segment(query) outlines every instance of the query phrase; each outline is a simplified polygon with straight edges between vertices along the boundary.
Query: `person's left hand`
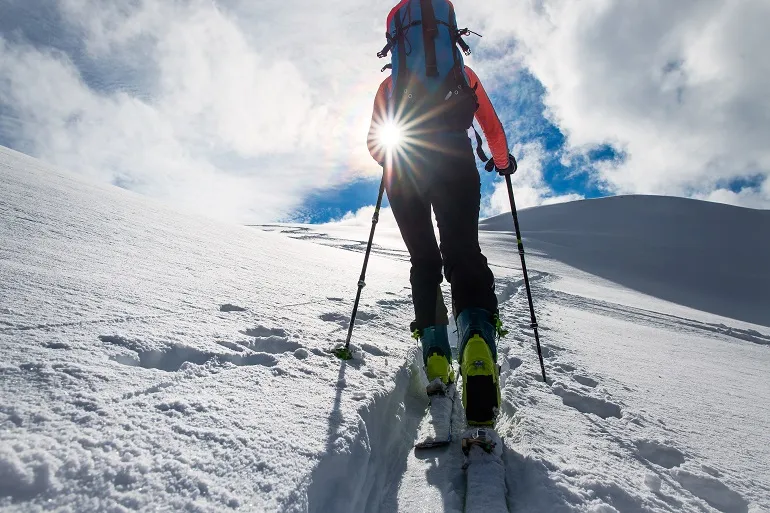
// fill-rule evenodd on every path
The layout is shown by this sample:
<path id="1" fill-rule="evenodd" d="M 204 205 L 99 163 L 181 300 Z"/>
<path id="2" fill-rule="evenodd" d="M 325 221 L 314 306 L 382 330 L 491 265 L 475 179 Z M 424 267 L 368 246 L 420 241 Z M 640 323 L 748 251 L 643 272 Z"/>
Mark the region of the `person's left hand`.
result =
<path id="1" fill-rule="evenodd" d="M 485 169 L 490 173 L 494 168 L 500 176 L 513 175 L 517 170 L 517 163 L 515 157 L 511 154 L 509 154 L 509 162 L 507 167 L 502 169 L 495 167 L 494 159 L 490 159 L 486 164 Z"/>

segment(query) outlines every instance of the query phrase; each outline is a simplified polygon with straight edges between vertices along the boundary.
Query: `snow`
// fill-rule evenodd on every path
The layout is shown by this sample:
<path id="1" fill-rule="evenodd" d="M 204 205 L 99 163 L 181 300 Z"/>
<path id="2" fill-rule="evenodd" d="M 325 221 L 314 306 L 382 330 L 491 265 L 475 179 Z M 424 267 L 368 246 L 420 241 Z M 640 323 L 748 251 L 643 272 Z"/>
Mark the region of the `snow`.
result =
<path id="1" fill-rule="evenodd" d="M 466 492 L 459 437 L 448 447 L 423 453 L 412 451 L 427 405 L 417 348 L 407 331 L 412 315 L 408 284 L 408 256 L 388 226 L 376 240 L 353 338 L 356 359 L 342 363 L 325 350 L 344 339 L 369 228 L 360 224 L 233 226 L 183 214 L 123 190 L 90 182 L 0 147 L 0 508 L 4 511 L 447 511 L 462 511 Z M 482 222 L 481 242 L 496 275 L 502 319 L 511 332 L 500 344 L 504 402 L 497 430 L 504 440 L 505 492 L 510 512 L 770 512 L 770 265 L 768 212 L 674 198 L 630 196 L 533 208 L 519 213 L 549 382 L 542 383 L 509 214 Z M 462 408 L 455 408 L 454 427 L 463 428 Z"/>
<path id="2" fill-rule="evenodd" d="M 688 199 L 658 196 L 618 196 L 592 200 L 585 200 L 525 210 L 520 214 L 528 249 L 546 253 L 549 258 L 639 292 L 699 310 L 749 322 L 770 325 L 770 273 L 767 268 L 770 257 L 770 240 L 766 235 L 770 226 L 770 212 Z M 513 229 L 510 213 L 481 222 L 482 229 L 509 231 Z"/>

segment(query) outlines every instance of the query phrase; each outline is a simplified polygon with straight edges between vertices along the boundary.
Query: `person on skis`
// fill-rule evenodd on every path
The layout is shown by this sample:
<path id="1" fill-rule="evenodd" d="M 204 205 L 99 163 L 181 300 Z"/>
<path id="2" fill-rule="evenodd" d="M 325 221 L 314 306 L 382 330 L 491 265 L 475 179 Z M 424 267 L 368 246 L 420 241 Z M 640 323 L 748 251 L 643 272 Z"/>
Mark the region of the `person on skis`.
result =
<path id="1" fill-rule="evenodd" d="M 493 274 L 479 246 L 480 179 L 468 131 L 475 117 L 485 134 L 497 169 L 501 174 L 515 170 L 515 160 L 510 156 L 504 129 L 476 73 L 464 64 L 458 45 L 468 50 L 457 27 L 453 6 L 446 0 L 404 0 L 391 10 L 387 22 L 388 45 L 379 55 L 392 53 L 392 74 L 381 83 L 376 95 L 368 140 L 370 154 L 384 168 L 387 197 L 411 259 L 410 278 L 415 316 L 411 329 L 421 343 L 423 360 L 429 382 L 440 386 L 454 381 L 448 335 L 448 312 L 441 292 L 442 272 L 451 285 L 452 303 L 460 344 L 458 356 L 463 383 L 462 397 L 468 423 L 472 425 L 492 425 L 500 404 L 499 372 L 495 339 L 500 328 Z M 398 146 L 391 146 L 383 139 L 398 130 Z M 440 239 L 440 246 L 434 234 L 431 210 L 435 213 Z"/>

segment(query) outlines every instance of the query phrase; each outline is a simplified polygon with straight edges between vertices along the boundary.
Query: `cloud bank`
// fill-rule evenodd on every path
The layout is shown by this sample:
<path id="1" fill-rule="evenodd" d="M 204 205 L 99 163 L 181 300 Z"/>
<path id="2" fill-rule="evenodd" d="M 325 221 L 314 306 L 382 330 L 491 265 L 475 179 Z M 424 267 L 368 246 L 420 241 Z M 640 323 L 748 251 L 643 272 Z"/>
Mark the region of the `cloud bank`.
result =
<path id="1" fill-rule="evenodd" d="M 0 14 L 0 143 L 72 170 L 212 215 L 244 222 L 273 221 L 296 211 L 311 191 L 340 186 L 380 171 L 366 153 L 365 140 L 373 96 L 382 77 L 374 53 L 382 47 L 384 18 L 394 1 L 334 0 L 318 4 L 290 0 L 205 0 L 108 2 L 96 0 L 4 0 Z M 699 0 L 628 2 L 617 0 L 490 0 L 481 2 L 455 1 L 460 24 L 480 30 L 485 38 L 471 41 L 475 52 L 471 61 L 498 107 L 522 171 L 514 179 L 519 207 L 578 198 L 580 191 L 554 192 L 550 167 L 556 157 L 573 173 L 585 173 L 601 193 L 652 193 L 688 196 L 763 208 L 770 208 L 770 61 L 763 55 L 770 42 L 764 21 L 770 18 L 770 4 L 763 0 Z M 482 201 L 484 215 L 507 210 L 507 192 L 500 185 Z M 538 115 L 565 137 L 556 150 L 532 128 Z M 531 87 L 517 82 L 524 72 L 542 85 L 542 95 L 531 100 Z M 618 158 L 599 160 L 591 156 L 600 148 L 611 147 Z M 538 103 L 524 112 L 515 99 Z"/>
<path id="2" fill-rule="evenodd" d="M 584 155 L 601 145 L 610 145 L 624 158 L 590 166 L 586 171 L 609 193 L 651 193 L 689 196 L 764 208 L 770 207 L 770 96 L 770 61 L 765 56 L 770 40 L 765 21 L 770 18 L 770 4 L 762 0 L 729 1 L 701 0 L 626 2 L 619 0 L 548 0 L 513 2 L 494 0 L 482 3 L 465 14 L 481 26 L 491 49 L 483 71 L 496 77 L 499 87 L 514 87 L 509 78 L 513 69 L 524 66 L 543 84 L 546 116 L 567 137 L 564 159 Z"/>
<path id="3" fill-rule="evenodd" d="M 13 0 L 1 8 L 0 44 L 0 141 L 60 166 L 221 217 L 255 221 L 279 218 L 297 206 L 306 192 L 377 170 L 365 149 L 366 130 L 373 93 L 381 77 L 350 72 L 365 55 L 356 41 L 376 39 L 373 24 L 351 24 L 358 29 L 343 29 L 349 21 L 345 1 L 312 8 L 298 2 L 224 2 L 220 4 L 205 1 L 161 2 L 147 0 L 116 4 L 90 0 Z M 342 15 L 332 19 L 322 13 L 330 7 Z"/>

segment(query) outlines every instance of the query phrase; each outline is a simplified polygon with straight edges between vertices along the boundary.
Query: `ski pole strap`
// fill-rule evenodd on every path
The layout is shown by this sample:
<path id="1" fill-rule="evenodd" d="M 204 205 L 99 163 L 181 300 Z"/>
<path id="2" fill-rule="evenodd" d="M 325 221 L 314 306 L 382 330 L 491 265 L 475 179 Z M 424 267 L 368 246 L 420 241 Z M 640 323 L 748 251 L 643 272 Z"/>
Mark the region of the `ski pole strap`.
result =
<path id="1" fill-rule="evenodd" d="M 475 135 L 477 144 L 476 148 L 476 152 L 478 156 L 481 161 L 487 163 L 486 169 L 490 172 L 489 165 L 491 161 L 493 166 L 494 164 L 485 153 L 482 146 L 483 144 L 482 139 L 480 135 L 474 125 L 473 128 Z"/>
<path id="2" fill-rule="evenodd" d="M 483 150 L 481 136 L 474 125 L 473 128 L 477 143 L 476 152 L 480 160 L 485 163 L 485 169 L 487 172 L 491 172 L 496 169 L 494 159 L 487 156 Z M 502 176 L 509 175 L 513 175 L 517 170 L 517 163 L 515 157 L 509 153 L 509 166 L 505 169 L 497 169 L 498 173 Z"/>

